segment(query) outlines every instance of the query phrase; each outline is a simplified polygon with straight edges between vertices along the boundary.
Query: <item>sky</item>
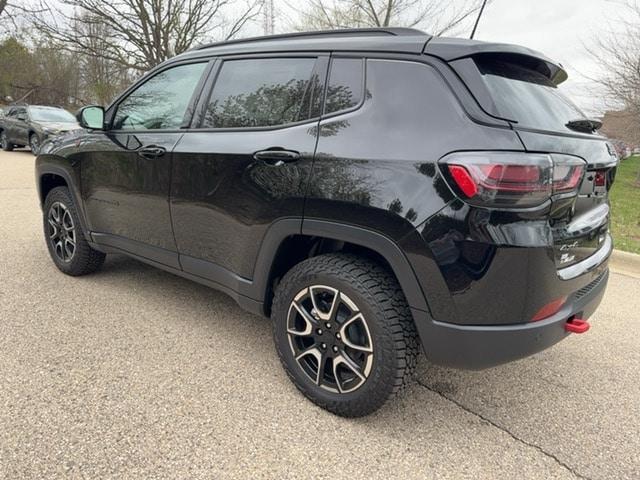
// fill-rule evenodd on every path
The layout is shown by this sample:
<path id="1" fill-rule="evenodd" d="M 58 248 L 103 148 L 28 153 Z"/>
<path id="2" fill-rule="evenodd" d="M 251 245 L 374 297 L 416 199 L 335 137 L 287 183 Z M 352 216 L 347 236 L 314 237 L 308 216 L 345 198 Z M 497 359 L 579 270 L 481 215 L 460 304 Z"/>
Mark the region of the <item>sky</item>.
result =
<path id="1" fill-rule="evenodd" d="M 600 72 L 597 61 L 592 58 L 587 51 L 588 46 L 593 45 L 594 39 L 609 34 L 615 24 L 616 18 L 623 14 L 623 8 L 617 0 L 493 0 L 486 8 L 480 21 L 475 38 L 479 40 L 518 44 L 540 51 L 553 60 L 561 63 L 569 73 L 569 78 L 560 89 L 589 115 L 599 115 L 612 106 L 604 98 L 597 84 L 589 79 L 597 77 Z M 291 18 L 287 0 L 276 0 L 276 9 L 285 15 L 276 18 L 276 31 L 287 31 L 287 24 L 277 18 Z M 465 27 L 466 35 L 470 34 L 474 18 Z M 465 32 L 461 30 L 457 36 L 463 36 Z"/>
<path id="2" fill-rule="evenodd" d="M 615 28 L 616 22 L 625 12 L 620 0 L 493 0 L 488 4 L 480 21 L 475 38 L 479 40 L 518 44 L 540 51 L 553 60 L 562 63 L 569 75 L 569 79 L 560 86 L 561 90 L 589 115 L 598 116 L 613 106 L 605 98 L 597 83 L 593 81 L 600 73 L 597 60 L 591 57 L 587 50 L 597 38 L 605 37 Z M 303 0 L 274 0 L 276 12 L 276 33 L 290 32 L 296 17 L 295 8 L 303 5 Z M 241 36 L 262 35 L 262 17 L 242 31 Z M 456 36 L 469 36 L 475 18 L 471 18 L 456 32 Z M 248 0 L 231 0 L 229 13 L 242 9 Z M 440 0 L 450 5 L 470 0 Z M 59 4 L 59 0 L 52 1 Z"/>
<path id="3" fill-rule="evenodd" d="M 599 114 L 609 106 L 597 85 L 590 78 L 596 78 L 600 72 L 597 60 L 593 59 L 587 51 L 596 38 L 609 35 L 615 27 L 615 20 L 625 12 L 618 2 L 606 0 L 495 0 L 486 8 L 476 33 L 476 39 L 481 40 L 514 43 L 538 50 L 550 58 L 561 63 L 569 73 L 569 78 L 561 87 L 565 94 L 569 95 L 583 110 L 590 114 Z"/>

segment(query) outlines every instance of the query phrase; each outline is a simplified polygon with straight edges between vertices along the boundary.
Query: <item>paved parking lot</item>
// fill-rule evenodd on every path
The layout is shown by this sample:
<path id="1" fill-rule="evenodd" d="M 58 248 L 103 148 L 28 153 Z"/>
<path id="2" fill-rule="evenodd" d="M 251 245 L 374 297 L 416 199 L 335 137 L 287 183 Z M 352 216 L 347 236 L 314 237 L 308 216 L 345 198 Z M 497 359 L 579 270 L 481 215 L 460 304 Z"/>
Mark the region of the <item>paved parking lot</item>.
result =
<path id="1" fill-rule="evenodd" d="M 9 479 L 74 478 L 297 478 L 541 478 L 640 479 L 640 279 L 613 273 L 605 299 L 587 335 L 575 336 L 534 357 L 484 372 L 453 371 L 420 362 L 418 381 L 401 400 L 364 419 L 348 420 L 335 417 L 312 405 L 299 394 L 282 371 L 272 344 L 269 321 L 244 313 L 225 295 L 120 256 L 111 256 L 100 273 L 75 279 L 59 274 L 50 261 L 43 240 L 33 173 L 33 157 L 26 151 L 0 154 L 0 477 Z"/>

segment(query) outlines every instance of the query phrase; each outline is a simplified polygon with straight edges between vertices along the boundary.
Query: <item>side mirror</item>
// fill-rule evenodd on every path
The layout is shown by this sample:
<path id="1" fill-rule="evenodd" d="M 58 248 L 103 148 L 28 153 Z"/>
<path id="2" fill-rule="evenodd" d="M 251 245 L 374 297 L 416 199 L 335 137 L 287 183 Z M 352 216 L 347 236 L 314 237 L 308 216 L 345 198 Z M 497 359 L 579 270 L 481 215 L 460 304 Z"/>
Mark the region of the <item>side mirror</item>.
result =
<path id="1" fill-rule="evenodd" d="M 103 107 L 93 105 L 84 107 L 78 111 L 76 117 L 81 127 L 93 130 L 104 130 L 104 120 L 105 112 Z"/>

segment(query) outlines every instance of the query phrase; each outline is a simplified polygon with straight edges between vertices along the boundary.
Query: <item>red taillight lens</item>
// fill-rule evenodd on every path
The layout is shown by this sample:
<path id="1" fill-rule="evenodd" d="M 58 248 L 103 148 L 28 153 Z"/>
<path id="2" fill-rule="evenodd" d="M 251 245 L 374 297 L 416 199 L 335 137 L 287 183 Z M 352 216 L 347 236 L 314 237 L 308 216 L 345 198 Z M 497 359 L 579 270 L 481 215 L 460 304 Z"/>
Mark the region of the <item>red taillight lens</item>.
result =
<path id="1" fill-rule="evenodd" d="M 577 190 L 582 180 L 586 166 L 585 162 L 577 158 L 561 155 L 553 155 L 554 166 L 553 177 L 553 193 L 565 193 Z"/>
<path id="2" fill-rule="evenodd" d="M 562 307 L 566 302 L 567 298 L 568 297 L 564 296 L 553 301 L 542 307 L 534 316 L 531 321 L 533 322 L 542 320 L 551 316 L 557 313 Z"/>
<path id="3" fill-rule="evenodd" d="M 606 186 L 606 175 L 605 171 L 600 170 L 595 172 L 594 182 L 594 186 L 598 186 L 603 187 L 601 186 Z"/>
<path id="4" fill-rule="evenodd" d="M 467 170 L 464 166 L 456 165 L 449 165 L 448 167 L 452 177 L 465 195 L 469 198 L 474 197 L 478 193 L 478 189 L 476 183 Z"/>
<path id="5" fill-rule="evenodd" d="M 448 176 L 463 195 L 468 203 L 481 206 L 525 208 L 540 205 L 550 198 L 552 194 L 576 191 L 584 174 L 585 162 L 575 157 L 546 154 L 533 154 L 514 152 L 462 152 L 449 155 L 442 160 L 446 167 Z"/>

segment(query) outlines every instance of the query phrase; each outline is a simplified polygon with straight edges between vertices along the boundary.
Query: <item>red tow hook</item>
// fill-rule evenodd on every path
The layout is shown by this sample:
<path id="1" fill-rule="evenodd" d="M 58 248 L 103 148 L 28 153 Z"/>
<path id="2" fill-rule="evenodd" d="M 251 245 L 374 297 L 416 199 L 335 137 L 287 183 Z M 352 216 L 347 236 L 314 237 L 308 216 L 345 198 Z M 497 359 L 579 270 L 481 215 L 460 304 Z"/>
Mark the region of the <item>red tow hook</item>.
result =
<path id="1" fill-rule="evenodd" d="M 589 331 L 590 325 L 586 320 L 574 318 L 567 321 L 565 325 L 565 330 L 568 332 L 580 334 Z"/>

